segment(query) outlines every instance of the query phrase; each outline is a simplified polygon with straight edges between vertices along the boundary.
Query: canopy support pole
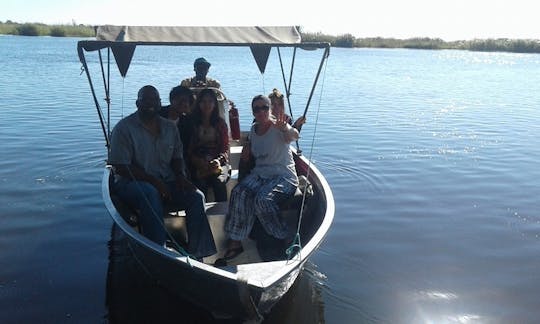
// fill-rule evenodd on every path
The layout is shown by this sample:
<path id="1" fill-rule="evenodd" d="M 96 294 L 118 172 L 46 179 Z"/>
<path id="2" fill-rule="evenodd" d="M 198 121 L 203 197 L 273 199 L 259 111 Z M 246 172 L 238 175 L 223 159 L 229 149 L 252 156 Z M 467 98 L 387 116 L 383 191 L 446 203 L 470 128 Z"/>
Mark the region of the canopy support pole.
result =
<path id="1" fill-rule="evenodd" d="M 100 62 L 101 72 L 104 86 L 105 94 L 105 98 L 104 98 L 107 104 L 107 137 L 110 137 L 111 130 L 110 129 L 110 101 L 111 103 L 110 94 L 110 49 L 108 46 L 107 51 L 107 76 L 106 78 L 105 73 L 103 65 L 103 61 L 102 57 L 101 50 L 102 49 L 98 50 L 98 54 Z"/>
<path id="2" fill-rule="evenodd" d="M 293 118 L 292 107 L 291 108 L 290 97 L 290 89 L 294 67 L 295 58 L 296 54 L 296 48 L 294 48 L 292 61 L 291 66 L 291 70 L 288 84 L 285 78 L 285 71 L 284 71 L 282 59 L 280 51 L 280 47 L 277 47 L 278 55 L 281 69 L 284 86 L 285 90 L 285 94 L 287 101 L 291 118 Z"/>
<path id="3" fill-rule="evenodd" d="M 282 75 L 283 81 L 285 89 L 285 95 L 289 109 L 290 116 L 293 121 L 294 119 L 292 109 L 290 101 L 290 90 L 291 86 L 295 60 L 296 54 L 296 46 L 293 50 L 293 55 L 291 63 L 291 69 L 289 77 L 289 81 L 288 84 L 285 78 L 285 72 L 283 67 L 283 63 L 280 51 L 280 47 L 277 47 L 278 54 Z M 302 152 L 299 146 L 298 140 L 295 141 L 296 145 L 297 151 L 299 154 Z"/>
<path id="4" fill-rule="evenodd" d="M 326 47 L 322 57 L 312 88 L 303 114 L 304 119 L 306 115 L 309 108 L 310 103 L 317 85 L 320 74 L 325 61 L 328 58 L 329 54 L 329 47 Z"/>
<path id="5" fill-rule="evenodd" d="M 82 46 L 78 46 L 78 55 L 80 60 L 83 65 L 83 68 L 87 76 L 94 101 L 104 136 L 106 144 L 107 150 L 109 150 L 110 145 L 107 131 L 106 131 L 104 119 L 103 114 L 100 107 L 93 84 L 88 67 L 84 54 Z"/>
<path id="6" fill-rule="evenodd" d="M 107 103 L 107 115 L 108 121 L 107 119 L 108 133 L 109 138 L 111 134 L 111 132 L 110 125 L 111 127 L 110 118 L 111 105 L 110 92 L 110 55 L 111 49 L 109 46 L 108 50 L 107 75 L 107 80 L 106 97 L 105 99 Z"/>

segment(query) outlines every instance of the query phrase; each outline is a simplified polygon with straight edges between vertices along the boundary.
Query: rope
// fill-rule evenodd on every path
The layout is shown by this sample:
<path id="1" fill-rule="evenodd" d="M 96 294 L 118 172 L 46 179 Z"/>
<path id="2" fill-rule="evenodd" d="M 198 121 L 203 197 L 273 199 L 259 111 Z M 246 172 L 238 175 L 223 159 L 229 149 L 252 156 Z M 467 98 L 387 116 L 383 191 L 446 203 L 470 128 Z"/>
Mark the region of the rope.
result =
<path id="1" fill-rule="evenodd" d="M 290 88 L 292 80 L 292 74 L 294 69 L 294 65 L 296 52 L 296 48 L 294 48 L 293 59 L 292 57 L 291 67 L 291 71 L 290 75 L 289 84 L 287 84 L 287 82 L 285 78 L 285 71 L 283 65 L 282 57 L 281 56 L 280 47 L 277 47 L 277 49 L 280 65 L 283 81 L 285 89 L 285 97 L 286 97 L 289 110 L 289 112 L 291 119 L 295 120 L 294 119 L 293 113 L 290 101 Z M 298 146 L 298 141 L 297 143 L 297 148 Z"/>
<path id="2" fill-rule="evenodd" d="M 111 127 L 110 118 L 110 114 L 111 108 L 110 110 L 111 105 L 110 90 L 110 55 L 111 49 L 112 48 L 108 47 L 107 52 L 107 62 L 108 60 L 107 69 L 107 87 L 105 88 L 106 92 L 106 100 L 108 108 L 107 111 L 107 123 L 108 127 L 109 137 L 110 139 Z"/>
<path id="3" fill-rule="evenodd" d="M 265 91 L 265 76 L 263 72 L 261 75 L 261 80 L 262 92 L 264 95 Z"/>
<path id="4" fill-rule="evenodd" d="M 131 242 L 127 242 L 128 249 L 130 250 L 132 255 L 135 259 L 138 264 L 140 265 L 143 270 L 149 277 L 155 279 L 153 280 L 159 281 L 158 279 L 153 276 L 151 272 L 148 268 L 145 263 L 140 260 L 130 243 Z"/>
<path id="5" fill-rule="evenodd" d="M 124 102 L 125 86 L 125 78 L 123 78 L 122 83 L 122 94 L 121 103 L 121 118 L 124 118 Z"/>
<path id="6" fill-rule="evenodd" d="M 302 200 L 296 234 L 290 246 L 286 249 L 287 261 L 291 260 L 295 249 L 298 248 L 298 256 L 300 259 L 300 255 L 302 248 L 301 244 L 300 229 L 304 211 L 306 196 L 308 189 L 311 184 L 308 182 L 303 192 Z M 308 168 L 306 178 L 309 179 L 311 168 L 311 164 L 313 152 L 314 145 L 317 131 L 318 122 L 321 105 L 322 94 L 324 87 L 326 73 L 328 60 L 325 61 L 322 83 L 321 81 L 321 88 L 318 105 L 315 121 L 313 134 L 308 158 Z"/>

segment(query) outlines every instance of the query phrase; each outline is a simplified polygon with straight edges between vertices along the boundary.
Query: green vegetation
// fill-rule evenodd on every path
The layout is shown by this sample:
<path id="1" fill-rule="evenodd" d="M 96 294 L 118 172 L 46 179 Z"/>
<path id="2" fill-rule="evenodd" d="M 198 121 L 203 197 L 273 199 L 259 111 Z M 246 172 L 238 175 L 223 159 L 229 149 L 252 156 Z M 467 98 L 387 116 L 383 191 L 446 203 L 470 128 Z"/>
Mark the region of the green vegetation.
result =
<path id="1" fill-rule="evenodd" d="M 63 37 L 67 36 L 74 37 L 91 37 L 95 36 L 94 28 L 91 26 L 79 24 L 79 25 L 74 24 L 68 25 L 49 25 L 38 23 L 28 23 L 20 24 L 9 20 L 5 22 L 0 22 L 0 34 L 31 36 L 48 36 Z"/>
<path id="2" fill-rule="evenodd" d="M 302 33 L 302 40 L 306 42 L 317 41 L 329 42 L 333 47 L 364 48 L 400 48 L 423 49 L 453 49 L 464 50 L 493 52 L 497 51 L 502 52 L 529 53 L 540 53 L 540 40 L 532 39 L 508 39 L 504 38 L 496 39 L 478 39 L 467 41 L 459 41 L 447 42 L 438 38 L 414 38 L 406 39 L 384 38 L 379 37 L 373 38 L 355 38 L 352 34 L 347 34 L 336 36 L 327 35 L 320 33 Z"/>
<path id="3" fill-rule="evenodd" d="M 492 51 L 523 53 L 540 53 L 540 40 L 530 39 L 478 39 L 467 41 L 459 41 L 447 42 L 437 38 L 419 38 L 401 39 L 376 37 L 372 38 L 357 38 L 351 34 L 347 34 L 335 36 L 318 33 L 307 33 L 301 32 L 303 42 L 329 42 L 333 47 L 356 48 L 399 48 L 422 49 L 451 49 L 494 52 Z M 80 24 L 50 25 L 39 23 L 18 23 L 8 20 L 5 22 L 0 22 L 0 34 L 32 36 L 77 37 L 91 37 L 95 36 L 95 31 L 93 26 Z"/>

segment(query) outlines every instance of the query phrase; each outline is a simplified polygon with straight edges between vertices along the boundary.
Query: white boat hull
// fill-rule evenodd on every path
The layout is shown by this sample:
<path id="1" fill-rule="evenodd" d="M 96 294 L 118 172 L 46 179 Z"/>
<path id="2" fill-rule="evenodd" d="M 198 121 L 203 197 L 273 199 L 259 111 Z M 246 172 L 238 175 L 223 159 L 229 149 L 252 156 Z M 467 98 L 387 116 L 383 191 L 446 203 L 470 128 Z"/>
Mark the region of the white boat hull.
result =
<path id="1" fill-rule="evenodd" d="M 309 257 L 321 243 L 329 228 L 334 214 L 334 201 L 330 190 L 325 180 L 316 168 L 309 165 L 305 158 L 297 156 L 296 160 L 300 170 L 309 170 L 309 179 L 313 186 L 315 196 L 310 199 L 302 220 L 301 233 L 302 250 L 290 260 L 284 260 L 265 262 L 251 262 L 220 268 L 191 259 L 159 246 L 145 237 L 126 221 L 113 201 L 109 187 L 111 174 L 111 168 L 105 168 L 102 184 L 103 198 L 110 215 L 117 226 L 126 236 L 129 247 L 136 259 L 157 283 L 177 295 L 216 314 L 235 317 L 250 318 L 269 312 L 272 307 L 292 286 Z M 212 204 L 207 205 L 210 218 Z"/>

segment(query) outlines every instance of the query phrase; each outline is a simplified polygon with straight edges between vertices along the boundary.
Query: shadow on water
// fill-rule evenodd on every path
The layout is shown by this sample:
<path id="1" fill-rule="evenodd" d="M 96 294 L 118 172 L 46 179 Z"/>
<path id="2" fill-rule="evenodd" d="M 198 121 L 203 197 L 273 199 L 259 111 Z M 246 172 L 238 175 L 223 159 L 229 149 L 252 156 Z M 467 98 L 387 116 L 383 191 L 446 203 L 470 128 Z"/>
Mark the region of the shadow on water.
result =
<path id="1" fill-rule="evenodd" d="M 179 297 L 172 292 L 159 285 L 144 270 L 133 256 L 124 233 L 114 224 L 111 230 L 111 239 L 109 243 L 109 262 L 106 287 L 106 305 L 108 312 L 105 316 L 105 321 L 112 324 L 135 323 L 243 323 L 242 319 L 235 318 L 221 319 L 214 318 L 210 312 Z M 305 269 L 288 292 L 272 309 L 271 313 L 264 315 L 263 323 L 267 324 L 280 323 L 324 323 L 324 306 L 321 294 L 321 283 L 316 280 L 309 270 Z"/>

